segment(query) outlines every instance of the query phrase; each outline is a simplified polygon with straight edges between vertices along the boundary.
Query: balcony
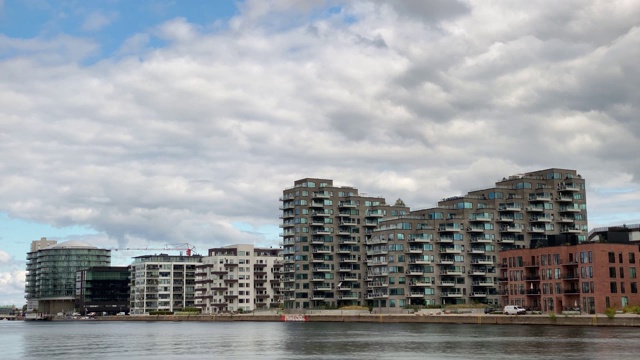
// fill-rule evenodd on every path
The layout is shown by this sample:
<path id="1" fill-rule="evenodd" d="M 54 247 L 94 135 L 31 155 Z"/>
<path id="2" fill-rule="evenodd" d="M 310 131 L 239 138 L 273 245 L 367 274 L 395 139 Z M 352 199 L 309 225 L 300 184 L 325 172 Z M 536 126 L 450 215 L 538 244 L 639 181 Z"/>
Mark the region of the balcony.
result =
<path id="1" fill-rule="evenodd" d="M 541 201 L 548 202 L 552 200 L 552 197 L 550 193 L 538 193 L 534 194 L 529 194 L 529 201 Z"/>
<path id="2" fill-rule="evenodd" d="M 436 238 L 436 243 L 453 243 L 454 240 L 453 237 L 441 237 L 443 236 Z"/>
<path id="3" fill-rule="evenodd" d="M 318 291 L 331 291 L 332 289 L 332 288 L 331 284 L 327 283 L 321 283 L 323 284 L 318 284 L 313 286 L 313 290 Z"/>
<path id="4" fill-rule="evenodd" d="M 456 245 L 457 246 L 442 246 L 438 248 L 439 253 L 458 254 L 459 254 L 462 252 L 461 247 Z"/>
<path id="5" fill-rule="evenodd" d="M 425 273 L 423 268 L 417 267 L 410 267 L 409 269 L 405 271 L 406 276 L 407 275 L 414 276 L 423 276 Z"/>
<path id="6" fill-rule="evenodd" d="M 463 273 L 462 268 L 460 267 L 451 267 L 453 268 L 444 269 L 440 270 L 440 274 L 443 275 L 457 276 L 461 276 Z"/>
<path id="7" fill-rule="evenodd" d="M 442 280 L 438 282 L 438 286 L 441 287 L 451 287 L 455 286 L 455 281 L 453 280 Z"/>
<path id="8" fill-rule="evenodd" d="M 558 190 L 565 191 L 570 191 L 574 192 L 579 191 L 581 190 L 579 184 L 569 183 L 566 183 L 559 185 Z"/>
<path id="9" fill-rule="evenodd" d="M 343 208 L 354 208 L 357 206 L 355 202 L 356 201 L 341 201 L 338 203 L 338 207 Z"/>
<path id="10" fill-rule="evenodd" d="M 501 212 L 518 212 L 522 210 L 521 205 L 517 203 L 508 203 L 504 204 L 500 204 L 498 210 Z"/>
<path id="11" fill-rule="evenodd" d="M 340 238 L 339 240 L 339 244 L 346 244 L 344 245 L 350 244 L 354 245 L 358 243 L 356 238 L 352 237 L 348 237 L 350 238 Z"/>
<path id="12" fill-rule="evenodd" d="M 414 281 L 409 281 L 409 286 L 422 287 L 431 287 L 432 285 L 433 284 L 429 281 L 425 281 L 425 280 L 421 278 L 422 279 L 412 280 Z"/>
<path id="13" fill-rule="evenodd" d="M 358 262 L 358 257 L 356 256 L 341 256 L 339 259 L 340 262 L 350 263 L 354 263 Z"/>
<path id="14" fill-rule="evenodd" d="M 473 292 L 472 292 L 468 295 L 472 298 L 483 298 L 487 297 L 488 293 L 489 292 L 485 292 L 475 291 Z"/>
<path id="15" fill-rule="evenodd" d="M 413 298 L 421 298 L 425 296 L 425 293 L 423 292 L 410 292 L 408 295 L 408 297 Z"/>
<path id="16" fill-rule="evenodd" d="M 472 269 L 468 271 L 468 274 L 474 276 L 483 276 L 487 274 L 487 272 L 486 268 L 478 267 L 472 267 Z"/>
<path id="17" fill-rule="evenodd" d="M 576 204 L 571 205 L 573 206 L 560 206 L 559 211 L 562 212 L 579 212 L 581 211 L 580 207 Z"/>
<path id="18" fill-rule="evenodd" d="M 529 221 L 532 222 L 541 222 L 548 223 L 553 221 L 552 216 L 549 214 L 536 214 L 534 215 L 529 217 Z"/>
<path id="19" fill-rule="evenodd" d="M 438 229 L 438 232 L 460 232 L 461 230 L 461 228 L 457 225 L 459 224 L 441 224 Z"/>
<path id="20" fill-rule="evenodd" d="M 509 225 L 501 225 L 499 231 L 502 233 L 521 233 L 522 231 L 522 227 L 518 225 L 511 226 Z"/>
<path id="21" fill-rule="evenodd" d="M 502 215 L 496 220 L 499 222 L 512 222 L 514 221 L 514 217 L 512 216 L 506 216 Z"/>
<path id="22" fill-rule="evenodd" d="M 581 226 L 575 225 L 573 226 L 562 226 L 560 229 L 560 233 L 581 233 L 582 231 L 580 227 Z"/>
<path id="23" fill-rule="evenodd" d="M 367 299 L 383 299 L 388 298 L 389 295 L 386 293 L 368 293 L 366 296 Z"/>
<path id="24" fill-rule="evenodd" d="M 332 253 L 332 251 L 331 247 L 326 246 L 324 247 L 316 247 L 312 248 L 312 252 L 315 253 L 328 254 Z"/>
<path id="25" fill-rule="evenodd" d="M 441 257 L 437 260 L 437 264 L 441 265 L 445 265 L 452 264 L 456 261 L 455 260 L 453 257 Z"/>
<path id="26" fill-rule="evenodd" d="M 354 292 L 350 292 L 348 293 L 342 293 L 338 295 L 338 299 L 341 300 L 355 300 L 359 299 L 358 293 Z"/>
<path id="27" fill-rule="evenodd" d="M 369 288 L 385 288 L 389 286 L 389 285 L 388 281 L 372 281 L 374 282 L 369 282 L 367 286 Z"/>
<path id="28" fill-rule="evenodd" d="M 487 257 L 489 256 L 485 257 L 475 257 L 471 259 L 471 263 L 473 264 L 492 265 L 494 262 L 491 257 Z"/>
<path id="29" fill-rule="evenodd" d="M 545 227 L 543 226 L 531 226 L 528 230 L 529 233 L 544 233 L 545 231 Z"/>
<path id="30" fill-rule="evenodd" d="M 576 220 L 571 216 L 562 216 L 557 219 L 557 222 L 562 223 L 572 223 Z"/>
<path id="31" fill-rule="evenodd" d="M 527 207 L 527 211 L 530 212 L 544 212 L 544 206 L 538 205 L 531 205 Z"/>
<path id="32" fill-rule="evenodd" d="M 561 194 L 555 199 L 559 202 L 571 202 L 574 200 L 572 196 Z"/>
<path id="33" fill-rule="evenodd" d="M 326 265 L 322 266 L 316 266 L 312 268 L 312 271 L 315 272 L 329 272 L 332 270 L 331 267 L 332 266 Z"/>
<path id="34" fill-rule="evenodd" d="M 426 265 L 431 263 L 430 257 L 426 255 L 425 256 L 415 257 L 410 257 L 409 259 L 409 263 L 411 264 L 422 265 Z"/>
<path id="35" fill-rule="evenodd" d="M 450 291 L 446 292 L 443 292 L 441 293 L 441 297 L 458 298 L 463 296 L 463 293 L 459 291 Z"/>
<path id="36" fill-rule="evenodd" d="M 414 247 L 410 246 L 405 249 L 405 253 L 412 254 L 419 254 L 423 253 L 424 249 L 421 247 Z"/>
<path id="37" fill-rule="evenodd" d="M 494 240 L 489 237 L 483 236 L 479 237 L 471 237 L 470 240 L 471 243 L 492 243 L 493 241 Z"/>
<path id="38" fill-rule="evenodd" d="M 488 279 L 483 279 L 485 280 L 476 281 L 472 281 L 472 286 L 487 287 L 492 287 L 496 285 L 493 281 Z"/>

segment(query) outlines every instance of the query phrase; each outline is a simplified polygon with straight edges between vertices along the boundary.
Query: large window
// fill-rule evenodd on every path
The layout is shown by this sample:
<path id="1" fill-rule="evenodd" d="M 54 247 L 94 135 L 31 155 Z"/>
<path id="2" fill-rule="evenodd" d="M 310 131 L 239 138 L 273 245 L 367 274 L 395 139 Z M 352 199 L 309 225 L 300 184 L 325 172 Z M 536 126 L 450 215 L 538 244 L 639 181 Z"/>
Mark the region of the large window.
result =
<path id="1" fill-rule="evenodd" d="M 616 278 L 616 271 L 615 267 L 609 267 L 609 277 L 612 278 Z"/>
<path id="2" fill-rule="evenodd" d="M 617 293 L 617 282 L 613 281 L 611 282 L 610 283 L 610 292 L 613 293 Z"/>
<path id="3" fill-rule="evenodd" d="M 615 263 L 615 253 L 613 252 L 608 252 L 608 255 L 609 263 Z"/>

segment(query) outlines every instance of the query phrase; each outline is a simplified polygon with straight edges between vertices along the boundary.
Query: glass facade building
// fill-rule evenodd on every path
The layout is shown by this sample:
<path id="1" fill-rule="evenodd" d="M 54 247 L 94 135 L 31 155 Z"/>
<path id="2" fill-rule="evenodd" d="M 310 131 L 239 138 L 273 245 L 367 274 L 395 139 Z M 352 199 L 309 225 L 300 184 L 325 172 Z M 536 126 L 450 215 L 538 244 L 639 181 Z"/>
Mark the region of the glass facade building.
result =
<path id="1" fill-rule="evenodd" d="M 55 314 L 59 312 L 66 312 L 74 310 L 76 271 L 97 266 L 109 266 L 111 259 L 110 250 L 100 249 L 82 241 L 68 241 L 27 253 L 26 295 L 28 310 L 36 310 L 41 313 L 50 314 Z"/>

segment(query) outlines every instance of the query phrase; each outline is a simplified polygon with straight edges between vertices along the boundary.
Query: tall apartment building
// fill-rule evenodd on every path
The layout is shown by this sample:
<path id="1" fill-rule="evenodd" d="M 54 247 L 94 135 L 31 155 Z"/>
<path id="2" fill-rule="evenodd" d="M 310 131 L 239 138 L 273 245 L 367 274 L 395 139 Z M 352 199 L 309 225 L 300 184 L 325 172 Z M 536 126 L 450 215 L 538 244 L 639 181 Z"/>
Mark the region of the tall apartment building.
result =
<path id="1" fill-rule="evenodd" d="M 518 305 L 535 310 L 559 313 L 569 310 L 592 314 L 605 312 L 608 307 L 621 309 L 628 305 L 637 305 L 640 301 L 638 290 L 637 266 L 640 259 L 640 252 L 637 244 L 627 243 L 586 243 L 575 245 L 563 245 L 532 249 L 518 249 L 502 252 L 500 268 L 501 278 L 501 294 L 504 304 Z"/>
<path id="2" fill-rule="evenodd" d="M 285 189 L 281 200 L 283 239 L 285 308 L 316 308 L 324 306 L 368 305 L 393 311 L 409 305 L 439 305 L 472 303 L 499 304 L 502 300 L 498 290 L 499 251 L 520 248 L 531 248 L 568 243 L 575 244 L 587 241 L 587 223 L 585 181 L 573 170 L 552 168 L 503 178 L 490 188 L 472 191 L 465 195 L 443 199 L 433 208 L 412 211 L 400 200 L 393 206 L 385 204 L 384 198 L 359 195 L 356 189 L 349 187 L 335 187 L 330 179 L 304 179 L 296 181 L 293 188 Z"/>
<path id="3" fill-rule="evenodd" d="M 202 263 L 196 266 L 196 273 L 195 306 L 201 308 L 203 313 L 214 313 L 232 311 L 251 311 L 256 309 L 277 308 L 281 305 L 280 276 L 280 270 L 282 266 L 282 260 L 279 249 L 265 248 L 256 248 L 252 245 L 234 245 L 225 247 L 209 249 L 208 256 L 202 258 Z"/>
<path id="4" fill-rule="evenodd" d="M 100 249 L 82 241 L 70 241 L 59 243 L 43 238 L 38 241 L 34 241 L 31 246 L 32 251 L 27 254 L 27 271 L 25 288 L 26 294 L 28 316 L 36 313 L 54 315 L 60 312 L 73 312 L 75 308 L 75 297 L 76 271 L 95 266 L 109 266 L 111 259 L 111 251 L 106 249 Z M 44 247 L 48 242 L 49 246 Z"/>
<path id="5" fill-rule="evenodd" d="M 155 311 L 179 311 L 185 308 L 191 308 L 195 306 L 195 279 L 196 265 L 201 263 L 201 255 L 183 256 L 172 256 L 165 254 L 147 255 L 135 257 L 133 264 L 129 265 L 130 273 L 130 314 L 143 314 Z"/>
<path id="6" fill-rule="evenodd" d="M 381 220 L 368 244 L 368 264 L 369 296 L 374 307 L 389 308 L 417 305 L 481 303 L 498 305 L 502 300 L 498 291 L 498 259 L 500 251 L 518 248 L 532 248 L 565 243 L 577 244 L 587 241 L 587 221 L 585 187 L 584 179 L 573 170 L 553 168 L 504 178 L 490 188 L 472 191 L 465 195 L 443 199 L 433 208 L 412 211 L 406 216 L 387 217 Z"/>
<path id="7" fill-rule="evenodd" d="M 366 305 L 367 301 L 367 253 L 365 247 L 378 225 L 379 218 L 402 215 L 408 212 L 408 208 L 400 200 L 394 205 L 386 204 L 385 199 L 381 197 L 359 194 L 357 189 L 345 186 L 341 187 L 334 186 L 332 180 L 324 179 L 305 178 L 294 182 L 294 186 L 283 191 L 281 210 L 283 247 L 283 292 L 285 309 L 297 309 L 335 307 L 354 305 Z"/>

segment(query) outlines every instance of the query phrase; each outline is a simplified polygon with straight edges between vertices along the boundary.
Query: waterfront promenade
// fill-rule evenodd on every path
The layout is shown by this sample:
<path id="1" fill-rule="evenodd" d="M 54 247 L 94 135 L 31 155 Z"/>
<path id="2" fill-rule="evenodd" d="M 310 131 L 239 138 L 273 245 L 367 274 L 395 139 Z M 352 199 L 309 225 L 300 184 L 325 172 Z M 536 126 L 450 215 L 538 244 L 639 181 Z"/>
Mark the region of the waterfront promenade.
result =
<path id="1" fill-rule="evenodd" d="M 413 314 L 338 314 L 321 313 L 323 314 L 246 314 L 224 315 L 167 315 L 119 316 L 97 317 L 97 321 L 202 321 L 225 322 L 280 322 L 285 321 L 308 322 L 347 322 L 378 323 L 421 323 L 444 324 L 474 324 L 497 325 L 546 325 L 569 326 L 588 326 L 607 327 L 611 326 L 640 327 L 640 316 L 633 314 L 618 314 L 612 319 L 603 314 L 593 315 L 558 315 L 554 317 L 547 314 L 535 315 L 520 315 L 516 316 L 485 314 L 447 314 L 435 315 Z"/>

